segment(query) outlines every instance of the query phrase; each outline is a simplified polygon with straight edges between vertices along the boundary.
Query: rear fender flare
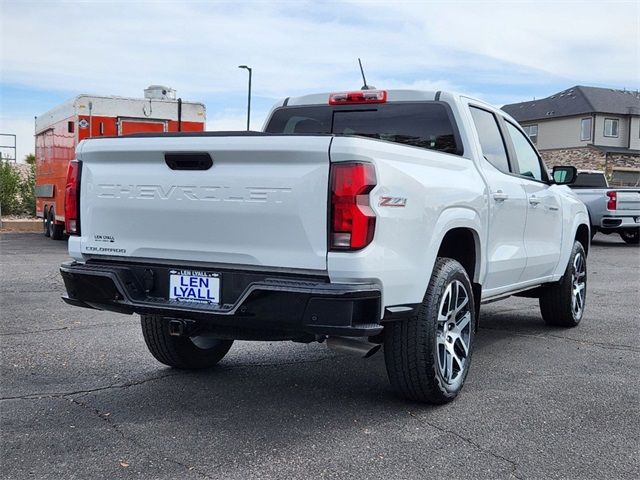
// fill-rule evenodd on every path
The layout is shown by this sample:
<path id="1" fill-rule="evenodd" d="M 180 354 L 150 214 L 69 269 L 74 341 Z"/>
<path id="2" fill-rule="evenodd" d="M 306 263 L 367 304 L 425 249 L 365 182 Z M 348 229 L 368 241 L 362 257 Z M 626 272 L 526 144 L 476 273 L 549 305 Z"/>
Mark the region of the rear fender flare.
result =
<path id="1" fill-rule="evenodd" d="M 442 211 L 436 222 L 431 239 L 428 245 L 428 256 L 427 258 L 428 272 L 431 273 L 435 264 L 437 255 L 445 235 L 450 231 L 457 228 L 463 228 L 471 231 L 475 242 L 475 269 L 474 278 L 470 279 L 474 283 L 482 283 L 485 273 L 485 267 L 482 259 L 485 258 L 484 245 L 481 240 L 482 222 L 479 213 L 472 209 L 467 207 L 451 207 Z"/>

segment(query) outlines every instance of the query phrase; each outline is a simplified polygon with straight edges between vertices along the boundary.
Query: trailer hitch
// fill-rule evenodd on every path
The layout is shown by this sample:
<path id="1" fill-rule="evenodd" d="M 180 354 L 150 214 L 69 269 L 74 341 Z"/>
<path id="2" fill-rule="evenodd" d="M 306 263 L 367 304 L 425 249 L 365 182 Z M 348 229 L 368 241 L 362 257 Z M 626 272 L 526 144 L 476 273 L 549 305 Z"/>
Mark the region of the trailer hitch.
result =
<path id="1" fill-rule="evenodd" d="M 194 336 L 197 326 L 197 322 L 192 320 L 178 319 L 169 319 L 168 326 L 170 336 L 188 336 L 186 337 Z"/>

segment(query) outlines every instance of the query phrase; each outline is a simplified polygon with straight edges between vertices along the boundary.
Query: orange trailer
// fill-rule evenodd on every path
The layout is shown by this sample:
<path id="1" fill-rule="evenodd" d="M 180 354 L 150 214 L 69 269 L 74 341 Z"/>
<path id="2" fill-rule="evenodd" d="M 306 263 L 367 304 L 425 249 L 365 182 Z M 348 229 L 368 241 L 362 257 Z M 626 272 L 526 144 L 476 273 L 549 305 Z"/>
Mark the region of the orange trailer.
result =
<path id="1" fill-rule="evenodd" d="M 121 136 L 135 133 L 152 132 L 204 131 L 207 114 L 203 103 L 185 102 L 175 97 L 175 90 L 163 86 L 153 85 L 144 90 L 144 98 L 130 98 L 111 96 L 80 95 L 37 117 L 35 121 L 36 183 L 36 215 L 43 219 L 44 234 L 54 239 L 63 239 L 65 221 L 64 212 L 64 195 L 68 164 L 75 156 L 75 150 L 79 142 L 87 138 L 106 136 Z"/>

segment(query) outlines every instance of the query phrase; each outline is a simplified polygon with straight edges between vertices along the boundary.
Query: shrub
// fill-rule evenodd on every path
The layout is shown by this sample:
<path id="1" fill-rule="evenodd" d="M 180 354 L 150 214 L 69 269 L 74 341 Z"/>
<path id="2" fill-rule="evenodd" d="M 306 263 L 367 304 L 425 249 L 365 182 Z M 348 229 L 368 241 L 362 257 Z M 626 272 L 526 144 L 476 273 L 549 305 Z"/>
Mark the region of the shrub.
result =
<path id="1" fill-rule="evenodd" d="M 18 213 L 20 206 L 19 192 L 21 180 L 19 173 L 10 162 L 0 161 L 0 207 L 2 214 L 9 215 Z"/>
<path id="2" fill-rule="evenodd" d="M 20 207 L 21 213 L 31 216 L 35 216 L 36 212 L 35 181 L 35 157 L 32 153 L 25 157 L 25 161 L 29 166 L 28 172 L 26 176 L 22 178 L 20 185 L 20 197 L 21 195 Z"/>
<path id="3" fill-rule="evenodd" d="M 32 155 L 27 155 L 24 160 L 28 165 L 28 170 L 22 173 L 16 164 L 0 160 L 0 210 L 3 215 L 35 215 L 35 157 Z"/>

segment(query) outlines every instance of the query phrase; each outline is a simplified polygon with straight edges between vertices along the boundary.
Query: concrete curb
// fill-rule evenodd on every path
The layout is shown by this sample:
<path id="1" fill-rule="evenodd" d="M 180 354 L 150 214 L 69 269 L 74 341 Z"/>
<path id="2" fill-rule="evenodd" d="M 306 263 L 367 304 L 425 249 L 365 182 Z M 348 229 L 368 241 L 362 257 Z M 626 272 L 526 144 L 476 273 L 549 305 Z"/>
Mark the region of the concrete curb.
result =
<path id="1" fill-rule="evenodd" d="M 24 220 L 18 219 L 3 219 L 1 223 L 0 232 L 3 233 L 42 233 L 43 226 L 41 219 L 28 219 Z"/>

